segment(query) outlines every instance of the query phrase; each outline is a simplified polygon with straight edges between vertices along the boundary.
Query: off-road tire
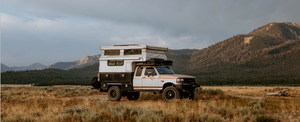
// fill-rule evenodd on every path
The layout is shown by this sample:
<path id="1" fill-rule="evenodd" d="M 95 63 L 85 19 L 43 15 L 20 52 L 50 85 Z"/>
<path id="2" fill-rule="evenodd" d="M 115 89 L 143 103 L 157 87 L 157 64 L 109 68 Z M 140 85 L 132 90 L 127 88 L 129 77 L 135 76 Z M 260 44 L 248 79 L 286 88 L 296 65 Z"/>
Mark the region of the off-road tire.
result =
<path id="1" fill-rule="evenodd" d="M 119 87 L 117 86 L 113 86 L 109 88 L 108 93 L 108 97 L 110 101 L 119 101 L 121 99 L 122 95 L 122 93 Z"/>
<path id="2" fill-rule="evenodd" d="M 180 98 L 180 94 L 178 90 L 174 87 L 172 86 L 168 86 L 170 87 L 166 87 L 163 91 L 162 96 L 163 100 L 168 101 L 172 101 L 176 99 L 179 99 Z"/>
<path id="3" fill-rule="evenodd" d="M 127 95 L 127 99 L 131 101 L 131 100 L 135 100 L 139 99 L 140 95 L 140 92 L 128 92 Z"/>

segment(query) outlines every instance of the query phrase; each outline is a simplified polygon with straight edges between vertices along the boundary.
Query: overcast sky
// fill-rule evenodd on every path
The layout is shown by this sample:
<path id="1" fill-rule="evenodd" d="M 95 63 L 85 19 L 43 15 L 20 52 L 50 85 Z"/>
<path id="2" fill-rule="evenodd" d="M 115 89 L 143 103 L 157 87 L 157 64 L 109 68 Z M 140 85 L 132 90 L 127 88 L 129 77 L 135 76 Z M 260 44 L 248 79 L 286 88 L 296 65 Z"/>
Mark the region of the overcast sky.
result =
<path id="1" fill-rule="evenodd" d="M 171 49 L 194 48 L 201 49 L 238 34 L 245 34 L 261 26 L 271 22 L 300 22 L 300 0 L 203 0 L 101 0 L 1 0 L 1 63 L 10 66 L 27 66 L 37 62 L 48 65 L 61 61 L 65 62 L 77 60 L 88 55 L 95 55 L 100 53 L 99 46 L 110 46 L 120 44 L 131 44 L 150 45 L 167 47 Z"/>

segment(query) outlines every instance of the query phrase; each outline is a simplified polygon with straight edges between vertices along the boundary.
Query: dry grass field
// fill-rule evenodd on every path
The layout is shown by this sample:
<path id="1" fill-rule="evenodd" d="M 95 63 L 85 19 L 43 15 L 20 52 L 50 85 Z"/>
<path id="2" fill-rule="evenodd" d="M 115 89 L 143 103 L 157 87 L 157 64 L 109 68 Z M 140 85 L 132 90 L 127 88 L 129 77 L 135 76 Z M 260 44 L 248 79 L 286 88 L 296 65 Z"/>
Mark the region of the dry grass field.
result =
<path id="1" fill-rule="evenodd" d="M 182 99 L 171 102 L 165 102 L 161 100 L 161 94 L 146 93 L 142 93 L 140 99 L 136 101 L 128 101 L 125 97 L 117 102 L 108 101 L 107 95 L 96 90 L 88 86 L 81 87 L 77 86 L 49 87 L 24 87 L 1 87 L 1 122 L 20 122 L 24 121 L 29 122 L 33 121 L 42 122 L 58 121 L 65 122 L 72 122 L 83 121 L 87 122 L 106 121 L 148 121 L 156 121 L 171 122 L 175 121 L 182 122 L 191 122 L 195 121 L 208 122 L 213 122 L 234 121 L 238 122 L 251 121 L 263 121 L 261 122 L 283 121 L 300 122 L 300 87 L 258 87 L 246 86 L 202 87 L 197 89 L 195 100 Z M 272 96 L 267 96 L 266 93 L 277 92 L 285 88 L 289 89 L 290 96 L 286 97 Z"/>

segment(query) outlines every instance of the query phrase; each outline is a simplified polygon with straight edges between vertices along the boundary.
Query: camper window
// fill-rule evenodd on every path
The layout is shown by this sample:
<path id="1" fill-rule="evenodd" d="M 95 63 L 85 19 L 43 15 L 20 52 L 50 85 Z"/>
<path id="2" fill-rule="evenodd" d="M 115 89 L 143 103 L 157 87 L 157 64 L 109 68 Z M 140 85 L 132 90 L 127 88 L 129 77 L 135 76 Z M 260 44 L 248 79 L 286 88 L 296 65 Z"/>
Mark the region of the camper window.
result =
<path id="1" fill-rule="evenodd" d="M 104 53 L 104 55 L 120 55 L 120 50 L 105 50 Z"/>
<path id="2" fill-rule="evenodd" d="M 106 65 L 111 66 L 123 66 L 124 64 L 124 60 L 108 60 L 108 64 Z"/>
<path id="3" fill-rule="evenodd" d="M 124 51 L 124 55 L 133 55 L 142 54 L 142 49 L 125 49 Z"/>

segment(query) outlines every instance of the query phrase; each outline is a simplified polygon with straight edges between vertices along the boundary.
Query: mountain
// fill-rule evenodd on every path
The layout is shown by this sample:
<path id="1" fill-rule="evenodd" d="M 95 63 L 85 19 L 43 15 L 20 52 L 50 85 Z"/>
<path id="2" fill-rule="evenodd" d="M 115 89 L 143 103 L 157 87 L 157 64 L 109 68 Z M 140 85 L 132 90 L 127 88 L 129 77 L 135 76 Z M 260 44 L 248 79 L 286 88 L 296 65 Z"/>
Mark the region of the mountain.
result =
<path id="1" fill-rule="evenodd" d="M 174 71 L 181 73 L 186 73 L 194 75 L 203 80 L 211 80 L 226 81 L 230 80 L 241 81 L 250 79 L 253 80 L 291 80 L 300 79 L 299 75 L 300 69 L 300 23 L 294 23 L 290 22 L 278 23 L 273 22 L 258 28 L 247 34 L 243 34 L 237 35 L 191 54 L 185 55 L 178 55 L 168 56 L 169 59 L 174 60 Z"/>
<path id="2" fill-rule="evenodd" d="M 300 33 L 300 23 L 270 23 L 266 25 L 258 28 L 251 32 L 247 34 L 241 34 L 217 43 L 204 49 L 192 54 L 190 61 L 192 65 L 190 68 L 198 68 L 193 66 L 197 65 L 199 67 L 209 66 L 221 63 L 239 64 L 244 63 L 248 61 L 253 60 L 253 58 L 257 58 L 270 57 L 275 54 L 285 53 L 288 51 L 292 51 L 292 49 L 298 49 L 299 45 Z"/>
<path id="3" fill-rule="evenodd" d="M 44 69 L 48 66 L 46 66 L 40 63 L 35 63 L 27 67 L 27 70 L 39 70 Z"/>
<path id="4" fill-rule="evenodd" d="M 44 65 L 39 63 L 35 63 L 29 66 L 12 67 L 9 67 L 1 63 L 1 72 L 12 71 L 18 71 L 33 70 L 40 70 L 45 68 L 48 67 Z"/>
<path id="5" fill-rule="evenodd" d="M 12 71 L 13 69 L 1 63 L 1 72 Z"/>
<path id="6" fill-rule="evenodd" d="M 61 69 L 66 70 L 74 68 L 80 68 L 85 66 L 92 65 L 99 62 L 99 57 L 100 59 L 101 54 L 97 54 L 99 55 L 90 56 L 86 56 L 76 61 L 70 62 L 58 62 L 51 65 L 47 67 L 47 69 L 52 68 Z"/>

